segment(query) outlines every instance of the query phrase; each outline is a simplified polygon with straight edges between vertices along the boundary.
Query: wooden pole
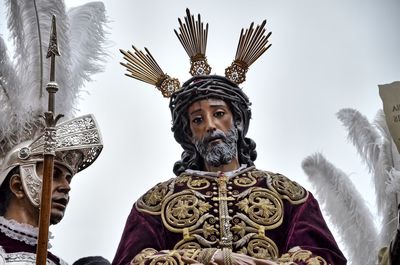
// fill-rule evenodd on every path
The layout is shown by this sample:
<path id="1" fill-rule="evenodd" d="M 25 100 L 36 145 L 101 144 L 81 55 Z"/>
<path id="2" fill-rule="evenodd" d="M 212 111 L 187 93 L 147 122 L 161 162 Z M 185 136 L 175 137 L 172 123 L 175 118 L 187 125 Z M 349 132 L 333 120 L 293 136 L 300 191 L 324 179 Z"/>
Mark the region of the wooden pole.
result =
<path id="1" fill-rule="evenodd" d="M 51 206 L 52 194 L 51 194 L 54 159 L 54 155 L 44 155 L 44 171 L 42 183 L 42 191 L 40 208 L 39 225 L 39 234 L 38 239 L 37 250 L 36 265 L 46 265 L 49 233 L 50 219 Z"/>
<path id="2" fill-rule="evenodd" d="M 56 22 L 54 14 L 52 17 L 52 28 L 50 36 L 50 41 L 47 55 L 46 58 L 51 58 L 50 81 L 45 89 L 49 92 L 48 111 L 44 113 L 44 118 L 46 123 L 44 145 L 44 167 L 42 179 L 42 187 L 39 220 L 39 231 L 37 248 L 36 253 L 36 265 L 46 265 L 49 234 L 50 218 L 52 198 L 52 185 L 54 166 L 54 161 L 56 146 L 56 131 L 55 127 L 57 123 L 58 119 L 62 117 L 61 115 L 54 116 L 55 110 L 55 94 L 58 90 L 58 86 L 55 80 L 55 56 L 59 56 L 57 41 Z"/>

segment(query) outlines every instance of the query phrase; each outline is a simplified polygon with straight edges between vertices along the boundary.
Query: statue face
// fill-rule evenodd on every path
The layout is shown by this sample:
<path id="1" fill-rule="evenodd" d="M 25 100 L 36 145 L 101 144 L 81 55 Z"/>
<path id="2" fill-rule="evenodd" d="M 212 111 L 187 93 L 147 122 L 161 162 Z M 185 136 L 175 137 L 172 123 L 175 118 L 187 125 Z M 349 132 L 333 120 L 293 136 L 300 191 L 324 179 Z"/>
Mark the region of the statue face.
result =
<path id="1" fill-rule="evenodd" d="M 204 160 L 207 166 L 218 167 L 229 164 L 237 157 L 237 146 L 238 134 L 237 130 L 233 125 L 233 115 L 228 105 L 223 100 L 215 99 L 206 99 L 195 102 L 188 108 L 188 112 L 192 137 L 192 142 L 196 147 L 197 150 Z"/>
<path id="2" fill-rule="evenodd" d="M 67 205 L 69 201 L 69 191 L 71 190 L 70 185 L 72 179 L 72 175 L 70 171 L 64 166 L 55 163 L 54 167 L 54 171 L 52 187 L 52 194 L 51 213 L 50 220 L 51 224 L 56 224 L 61 221 L 64 215 Z M 43 163 L 37 163 L 37 172 L 40 177 L 43 173 Z"/>
<path id="3" fill-rule="evenodd" d="M 196 140 L 202 139 L 218 129 L 226 134 L 233 126 L 233 115 L 229 107 L 224 100 L 217 99 L 206 99 L 197 101 L 190 105 L 188 109 L 190 127 L 192 134 L 193 139 Z M 218 138 L 210 140 L 210 144 L 219 142 L 221 139 Z"/>

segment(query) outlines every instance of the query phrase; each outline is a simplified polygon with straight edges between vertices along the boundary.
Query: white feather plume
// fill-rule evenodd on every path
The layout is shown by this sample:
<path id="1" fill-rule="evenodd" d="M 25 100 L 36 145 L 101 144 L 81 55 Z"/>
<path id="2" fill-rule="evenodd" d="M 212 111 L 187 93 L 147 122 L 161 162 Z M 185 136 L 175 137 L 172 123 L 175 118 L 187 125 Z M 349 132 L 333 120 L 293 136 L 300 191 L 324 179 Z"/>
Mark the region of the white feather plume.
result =
<path id="1" fill-rule="evenodd" d="M 376 116 L 375 120 L 371 123 L 362 114 L 355 110 L 351 109 L 342 109 L 336 114 L 348 130 L 348 137 L 355 146 L 359 153 L 361 158 L 367 165 L 373 177 L 378 212 L 382 219 L 379 231 L 379 235 L 375 241 L 377 246 L 388 246 L 393 237 L 397 228 L 398 221 L 397 216 L 397 195 L 400 191 L 400 155 L 394 143 L 387 125 L 384 113 L 381 109 Z M 311 175 L 318 171 L 314 168 L 326 168 L 333 167 L 328 171 L 337 172 L 330 175 L 336 175 L 344 178 L 345 174 L 341 171 L 335 168 L 323 158 L 318 156 L 305 159 L 306 167 Z M 317 189 L 325 190 L 326 183 L 314 181 Z M 359 255 L 359 250 L 352 248 L 350 256 Z M 321 193 L 323 198 L 322 202 L 328 205 L 327 194 Z M 352 191 L 354 198 L 358 201 L 359 193 Z M 343 223 L 339 220 L 331 220 L 337 225 Z M 339 213 L 334 217 L 342 217 Z M 355 223 L 357 218 L 352 217 Z M 371 253 L 377 253 L 376 251 Z M 328 173 L 323 174 L 328 175 Z"/>
<path id="2" fill-rule="evenodd" d="M 0 45 L 0 53 L 2 62 L 0 66 L 0 80 L 5 80 L 0 88 L 0 130 L 0 150 L 3 156 L 9 147 L 29 136 L 38 127 L 38 116 L 47 110 L 48 92 L 44 89 L 49 80 L 50 61 L 45 58 L 50 38 L 51 22 L 51 16 L 55 15 L 57 19 L 57 37 L 58 45 L 61 56 L 56 58 L 56 81 L 60 87 L 56 95 L 55 112 L 64 114 L 68 118 L 74 115 L 79 94 L 85 81 L 90 81 L 90 75 L 101 71 L 101 64 L 104 60 L 105 53 L 104 48 L 105 37 L 104 28 L 106 23 L 104 6 L 100 3 L 90 3 L 75 9 L 75 15 L 68 16 L 63 1 L 45 0 L 16 1 L 12 0 L 6 0 L 6 6 L 8 10 L 8 27 L 15 45 L 14 61 L 12 62 L 7 55 L 7 50 L 2 39 Z M 81 35 L 81 46 L 77 45 L 77 39 Z M 73 45 L 74 52 L 70 52 Z M 93 53 L 89 54 L 91 48 Z M 7 105 L 2 103 L 7 101 Z M 76 23 L 80 23 L 79 27 Z"/>
<path id="3" fill-rule="evenodd" d="M 380 135 L 374 127 L 368 120 L 368 119 L 355 109 L 345 108 L 347 109 L 341 109 L 337 114 L 338 119 L 342 121 L 343 125 L 347 128 L 348 132 L 348 138 L 355 146 L 361 157 L 367 165 L 372 172 L 377 163 L 380 151 L 379 148 L 379 143 Z"/>
<path id="4" fill-rule="evenodd" d="M 7 25 L 10 32 L 10 37 L 14 40 L 14 44 L 16 48 L 16 53 L 14 54 L 14 58 L 21 57 L 25 55 L 24 44 L 25 41 L 23 27 L 22 13 L 21 15 L 20 5 L 19 1 L 5 1 L 5 5 L 8 10 L 8 20 Z"/>
<path id="5" fill-rule="evenodd" d="M 15 71 L 14 66 L 8 55 L 6 46 L 4 40 L 0 36 L 0 114 L 0 153 L 5 151 L 9 149 L 18 142 L 17 140 L 23 136 L 24 126 L 15 127 L 15 117 L 14 112 L 15 105 L 12 104 L 15 99 L 11 97 L 10 91 L 15 87 L 19 87 L 20 85 L 19 80 Z"/>
<path id="6" fill-rule="evenodd" d="M 14 55 L 15 63 L 15 71 L 19 81 L 19 85 L 13 85 L 8 87 L 8 93 L 13 112 L 9 118 L 11 119 L 10 126 L 21 131 L 21 135 L 17 135 L 16 141 L 21 141 L 30 136 L 35 130 L 39 124 L 38 117 L 47 109 L 47 92 L 43 89 L 49 79 L 49 70 L 48 63 L 45 57 L 49 39 L 52 12 L 60 17 L 59 30 L 66 30 L 63 26 L 63 12 L 65 18 L 65 7 L 62 1 L 46 1 L 42 0 L 24 1 L 17 1 L 7 0 L 6 5 L 8 8 L 8 26 L 16 47 Z M 65 71 L 59 70 L 59 74 L 57 77 L 57 83 L 64 82 L 65 76 L 69 76 Z M 63 46 L 65 42 L 66 37 L 60 37 L 59 44 Z M 59 104 L 56 103 L 56 111 Z M 61 59 L 58 63 L 63 63 Z"/>
<path id="7" fill-rule="evenodd" d="M 375 189 L 377 197 L 378 211 L 381 212 L 386 201 L 386 187 L 387 173 L 393 166 L 391 161 L 392 153 L 391 155 L 390 141 L 388 141 L 387 136 L 389 133 L 384 119 L 377 117 L 373 125 L 370 123 L 365 116 L 364 116 L 356 110 L 352 109 L 343 109 L 338 112 L 338 118 L 342 121 L 344 126 L 348 128 L 348 138 L 355 146 L 364 162 L 367 164 L 370 170 L 374 175 L 374 179 Z"/>
<path id="8" fill-rule="evenodd" d="M 100 72 L 102 69 L 101 61 L 103 61 L 106 56 L 103 45 L 105 41 L 105 33 L 103 29 L 104 26 L 107 21 L 105 14 L 105 8 L 103 2 L 92 2 L 69 10 L 68 15 L 70 22 L 70 28 L 71 62 L 71 76 L 78 77 L 72 80 L 71 87 L 78 88 L 82 86 L 84 81 L 91 81 L 91 75 Z"/>
<path id="9" fill-rule="evenodd" d="M 378 249 L 378 238 L 372 215 L 363 199 L 347 175 L 342 171 L 334 166 L 324 158 L 322 154 L 317 153 L 304 159 L 302 165 L 305 172 L 316 189 L 316 195 L 328 213 L 332 223 L 336 225 L 340 233 L 342 240 L 346 245 L 349 253 L 352 264 L 368 265 L 376 264 L 376 257 L 370 253 L 377 253 Z"/>
<path id="10" fill-rule="evenodd" d="M 2 142 L 2 146 L 0 149 L 5 150 L 16 142 L 23 140 L 23 136 L 29 134 L 36 119 L 32 113 L 30 106 L 25 104 L 25 102 L 21 100 L 21 95 L 28 96 L 26 90 L 24 90 L 23 76 L 27 73 L 27 70 L 20 66 L 22 63 L 26 63 L 24 58 L 29 55 L 29 51 L 25 48 L 29 44 L 33 45 L 28 40 L 29 37 L 24 30 L 24 17 L 35 15 L 33 5 L 33 1 L 5 1 L 9 11 L 8 14 L 8 28 L 9 28 L 16 47 L 14 55 L 14 71 L 13 71 L 18 78 L 9 81 L 5 86 L 7 93 L 11 110 L 11 111 L 3 113 L 5 120 L 1 120 L 2 123 L 1 128 L 9 127 L 3 131 L 2 140 L 7 139 L 10 141 Z M 22 6 L 31 4 L 33 8 L 25 8 Z M 4 75 L 8 75 L 11 73 L 4 73 Z M 4 78 L 10 78 L 10 76 Z"/>
<path id="11" fill-rule="evenodd" d="M 14 66 L 8 55 L 7 48 L 4 41 L 2 37 L 0 37 L 0 84 L 2 88 L 0 92 L 1 93 L 6 97 L 6 101 L 0 101 L 3 103 L 9 100 L 9 91 L 8 87 L 11 86 L 18 85 L 18 79 L 15 71 Z M 5 106 L 0 106 L 0 107 L 4 107 Z"/>
<path id="12" fill-rule="evenodd" d="M 387 126 L 385 116 L 381 109 L 376 116 L 374 123 L 381 134 L 381 145 L 379 159 L 374 175 L 375 186 L 377 190 L 376 195 L 378 210 L 382 218 L 382 227 L 380 235 L 380 240 L 382 245 L 389 245 L 397 228 L 398 219 L 397 218 L 397 195 L 400 191 L 398 183 L 399 183 L 399 175 L 398 173 L 400 169 L 396 169 L 396 165 L 400 162 L 400 157 Z"/>
<path id="13" fill-rule="evenodd" d="M 56 57 L 56 81 L 59 85 L 59 89 L 56 95 L 56 103 L 55 107 L 56 113 L 61 113 L 65 115 L 67 119 L 72 117 L 74 113 L 74 108 L 77 99 L 76 90 L 72 89 L 70 85 L 73 78 L 71 74 L 70 42 L 68 33 L 69 29 L 69 21 L 64 3 L 64 1 L 44 0 L 37 1 L 38 3 L 38 10 L 42 35 L 43 56 L 46 56 L 50 38 L 51 24 L 51 19 L 52 15 L 55 15 L 57 20 L 57 40 L 59 49 L 61 56 Z M 49 82 L 50 68 L 50 59 L 44 59 L 44 86 Z M 45 96 L 41 98 L 40 104 L 46 109 L 48 104 L 47 93 L 45 90 Z"/>
<path id="14" fill-rule="evenodd" d="M 388 191 L 387 187 L 390 180 L 390 176 L 389 172 L 393 169 L 394 165 L 393 156 L 393 144 L 391 136 L 385 121 L 385 117 L 382 111 L 378 112 L 377 116 L 372 124 L 360 113 L 356 110 L 352 109 L 343 109 L 338 112 L 338 117 L 348 129 L 348 137 L 355 146 L 363 160 L 368 166 L 373 176 L 378 213 L 382 216 L 382 228 L 380 234 L 380 245 L 388 245 L 393 236 L 394 231 L 396 231 L 397 223 L 397 217 L 396 194 Z"/>

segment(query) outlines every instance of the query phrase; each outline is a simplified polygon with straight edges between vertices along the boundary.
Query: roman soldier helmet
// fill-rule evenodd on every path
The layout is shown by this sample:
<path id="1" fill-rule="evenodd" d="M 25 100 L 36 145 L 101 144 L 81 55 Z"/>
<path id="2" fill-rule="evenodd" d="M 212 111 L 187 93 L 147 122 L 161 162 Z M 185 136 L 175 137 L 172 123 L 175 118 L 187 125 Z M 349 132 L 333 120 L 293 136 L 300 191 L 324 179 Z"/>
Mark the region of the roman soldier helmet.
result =
<path id="1" fill-rule="evenodd" d="M 57 136 L 54 163 L 65 166 L 70 172 L 72 176 L 91 165 L 98 157 L 103 147 L 102 140 L 96 121 L 93 115 L 89 114 L 59 124 L 55 127 Z M 43 132 L 31 140 L 24 141 L 17 145 L 8 152 L 1 163 L 0 170 L 0 185 L 3 183 L 10 171 L 18 166 L 24 190 L 31 202 L 35 207 L 39 207 L 41 186 L 42 182 L 41 177 L 37 175 L 36 168 L 37 162 L 43 162 L 43 157 L 45 142 L 44 132 Z"/>
<path id="2" fill-rule="evenodd" d="M 50 37 L 51 43 L 48 51 L 56 55 L 60 54 L 58 47 L 63 55 L 58 59 L 55 66 L 57 83 L 49 82 L 48 87 L 60 87 L 55 104 L 55 109 L 66 117 L 54 129 L 57 135 L 54 142 L 54 160 L 56 164 L 61 164 L 74 174 L 86 168 L 94 162 L 99 155 L 103 147 L 100 133 L 93 115 L 85 115 L 81 117 L 75 118 L 76 104 L 82 91 L 82 86 L 86 80 L 90 80 L 90 75 L 101 71 L 102 67 L 100 63 L 105 52 L 104 46 L 105 40 L 104 26 L 106 21 L 104 3 L 89 3 L 72 9 L 67 13 L 64 4 L 60 2 L 54 3 L 53 10 L 58 19 L 57 27 L 61 33 L 57 35 L 55 29 L 55 22 L 51 23 L 52 18 L 48 13 L 48 9 L 39 6 L 35 7 L 33 2 L 9 4 L 9 20 L 8 27 L 16 43 L 14 61 L 9 58 L 7 48 L 4 41 L 0 36 L 0 182 L 0 186 L 12 170 L 18 166 L 22 179 L 24 190 L 33 205 L 38 206 L 42 181 L 36 172 L 36 163 L 43 161 L 43 156 L 46 138 L 43 121 L 40 117 L 47 109 L 47 92 L 43 89 L 50 72 L 50 62 L 43 59 L 44 50 Z"/>

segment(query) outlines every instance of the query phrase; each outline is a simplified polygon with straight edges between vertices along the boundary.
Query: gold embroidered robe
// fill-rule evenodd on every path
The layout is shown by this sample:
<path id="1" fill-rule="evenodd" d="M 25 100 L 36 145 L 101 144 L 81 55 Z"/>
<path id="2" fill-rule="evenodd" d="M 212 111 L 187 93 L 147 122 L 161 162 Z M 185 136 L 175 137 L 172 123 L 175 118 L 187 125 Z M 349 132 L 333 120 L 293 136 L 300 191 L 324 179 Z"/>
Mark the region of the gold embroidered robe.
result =
<path id="1" fill-rule="evenodd" d="M 311 194 L 298 184 L 282 175 L 260 170 L 250 167 L 230 175 L 222 173 L 216 175 L 212 173 L 188 171 L 180 176 L 158 184 L 141 197 L 135 204 L 127 221 L 113 264 L 146 263 L 182 263 L 181 255 L 191 256 L 194 249 L 217 248 L 228 248 L 237 253 L 241 253 L 255 258 L 268 259 L 283 264 L 290 264 L 284 262 L 295 262 L 291 264 L 333 264 L 338 265 L 346 264 L 346 260 L 339 249 L 322 216 L 318 204 Z"/>

